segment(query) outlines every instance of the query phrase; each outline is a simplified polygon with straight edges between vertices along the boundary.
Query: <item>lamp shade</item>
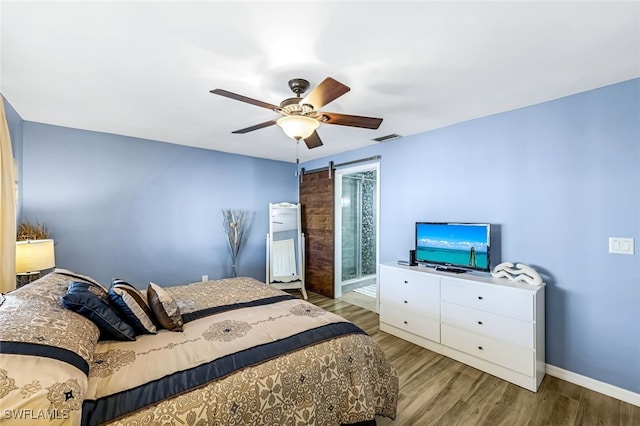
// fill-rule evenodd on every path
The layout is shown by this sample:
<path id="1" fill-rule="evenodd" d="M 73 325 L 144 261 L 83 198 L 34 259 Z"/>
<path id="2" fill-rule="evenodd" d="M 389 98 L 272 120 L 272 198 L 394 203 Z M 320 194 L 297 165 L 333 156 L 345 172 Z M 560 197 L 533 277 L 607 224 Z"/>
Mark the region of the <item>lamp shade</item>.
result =
<path id="1" fill-rule="evenodd" d="M 55 265 L 54 242 L 52 239 L 47 239 L 43 240 L 29 240 L 16 242 L 16 273 L 38 272 L 47 269 L 53 268 Z"/>
<path id="2" fill-rule="evenodd" d="M 312 135 L 315 130 L 319 125 L 319 122 L 313 118 L 300 115 L 292 115 L 288 116 L 284 116 L 277 120 L 277 124 L 281 127 L 287 136 L 297 140 L 307 138 Z"/>

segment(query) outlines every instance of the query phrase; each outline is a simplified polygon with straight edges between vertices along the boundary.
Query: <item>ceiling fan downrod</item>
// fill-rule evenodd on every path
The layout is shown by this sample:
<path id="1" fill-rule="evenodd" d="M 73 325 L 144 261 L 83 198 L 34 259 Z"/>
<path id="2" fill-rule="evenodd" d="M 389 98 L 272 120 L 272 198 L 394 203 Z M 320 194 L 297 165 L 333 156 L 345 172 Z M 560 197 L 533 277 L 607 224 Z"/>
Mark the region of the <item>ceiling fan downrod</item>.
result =
<path id="1" fill-rule="evenodd" d="M 294 94 L 295 93 L 299 98 L 302 93 L 303 93 L 307 91 L 310 85 L 310 84 L 307 80 L 299 78 L 295 78 L 288 81 L 288 85 Z"/>

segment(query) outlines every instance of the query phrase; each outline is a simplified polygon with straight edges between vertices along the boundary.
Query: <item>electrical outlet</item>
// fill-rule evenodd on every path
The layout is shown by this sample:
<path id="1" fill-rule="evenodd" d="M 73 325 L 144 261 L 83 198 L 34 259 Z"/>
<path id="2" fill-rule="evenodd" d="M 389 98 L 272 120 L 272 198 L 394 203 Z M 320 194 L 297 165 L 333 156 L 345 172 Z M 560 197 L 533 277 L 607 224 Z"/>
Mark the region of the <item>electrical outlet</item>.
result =
<path id="1" fill-rule="evenodd" d="M 621 254 L 634 255 L 634 238 L 609 237 L 609 253 L 617 254 Z"/>
<path id="2" fill-rule="evenodd" d="M 204 282 L 208 281 L 208 275 L 202 275 L 202 282 Z"/>

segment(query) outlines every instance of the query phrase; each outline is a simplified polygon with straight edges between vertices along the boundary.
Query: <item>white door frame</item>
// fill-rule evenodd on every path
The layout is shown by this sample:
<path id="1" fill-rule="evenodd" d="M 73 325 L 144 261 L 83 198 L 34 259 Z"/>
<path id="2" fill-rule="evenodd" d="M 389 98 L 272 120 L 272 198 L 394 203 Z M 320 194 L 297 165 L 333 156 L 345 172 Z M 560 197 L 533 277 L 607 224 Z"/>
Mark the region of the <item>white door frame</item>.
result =
<path id="1" fill-rule="evenodd" d="M 379 230 L 380 218 L 380 161 L 375 161 L 349 167 L 346 167 L 335 170 L 335 189 L 334 206 L 335 204 L 334 221 L 334 251 L 335 255 L 334 280 L 334 297 L 338 298 L 342 296 L 342 255 L 341 251 L 342 243 L 342 217 L 341 213 L 342 205 L 342 175 L 371 170 L 376 170 L 376 204 L 375 208 L 376 214 L 376 222 L 375 226 L 376 234 L 376 265 L 379 265 L 379 246 L 380 234 Z M 376 266 L 376 311 L 378 310 L 379 290 L 378 268 Z"/>

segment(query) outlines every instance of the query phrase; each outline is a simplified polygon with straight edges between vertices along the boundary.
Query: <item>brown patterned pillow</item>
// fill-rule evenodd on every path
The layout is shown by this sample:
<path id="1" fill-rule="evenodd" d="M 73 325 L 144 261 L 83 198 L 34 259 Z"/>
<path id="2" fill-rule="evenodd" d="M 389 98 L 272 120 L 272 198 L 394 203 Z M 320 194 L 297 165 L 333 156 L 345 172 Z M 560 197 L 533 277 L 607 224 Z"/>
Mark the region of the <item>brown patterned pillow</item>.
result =
<path id="1" fill-rule="evenodd" d="M 147 292 L 147 298 L 150 306 L 160 327 L 173 331 L 182 331 L 183 321 L 178 305 L 170 294 L 161 287 L 154 283 L 150 283 Z"/>

